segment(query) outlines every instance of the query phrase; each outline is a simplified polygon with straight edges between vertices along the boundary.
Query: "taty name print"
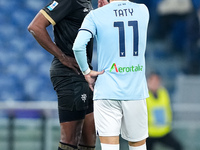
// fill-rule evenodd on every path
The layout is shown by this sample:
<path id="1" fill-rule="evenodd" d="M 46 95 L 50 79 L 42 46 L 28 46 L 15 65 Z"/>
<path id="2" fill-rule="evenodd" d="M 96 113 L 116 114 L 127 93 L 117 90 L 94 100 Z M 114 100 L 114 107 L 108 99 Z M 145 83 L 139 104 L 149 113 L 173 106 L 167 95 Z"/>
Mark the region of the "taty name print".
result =
<path id="1" fill-rule="evenodd" d="M 117 9 L 113 10 L 116 17 L 119 17 L 130 16 L 128 15 L 133 16 L 133 11 L 134 13 L 133 8 L 130 9 Z"/>

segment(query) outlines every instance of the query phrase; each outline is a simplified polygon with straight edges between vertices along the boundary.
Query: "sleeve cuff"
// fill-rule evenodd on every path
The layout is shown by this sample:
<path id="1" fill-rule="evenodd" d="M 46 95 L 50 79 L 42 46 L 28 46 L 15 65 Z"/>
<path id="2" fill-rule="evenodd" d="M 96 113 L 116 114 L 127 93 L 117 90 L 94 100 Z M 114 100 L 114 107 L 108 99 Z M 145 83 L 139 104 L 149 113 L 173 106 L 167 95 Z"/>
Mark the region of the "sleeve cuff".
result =
<path id="1" fill-rule="evenodd" d="M 48 12 L 46 12 L 42 9 L 41 8 L 40 13 L 42 13 L 44 16 L 53 26 L 57 24 L 56 23 L 47 13 Z"/>
<path id="2" fill-rule="evenodd" d="M 82 71 L 83 75 L 86 75 L 90 73 L 91 69 L 88 67 L 89 68 L 85 71 Z"/>

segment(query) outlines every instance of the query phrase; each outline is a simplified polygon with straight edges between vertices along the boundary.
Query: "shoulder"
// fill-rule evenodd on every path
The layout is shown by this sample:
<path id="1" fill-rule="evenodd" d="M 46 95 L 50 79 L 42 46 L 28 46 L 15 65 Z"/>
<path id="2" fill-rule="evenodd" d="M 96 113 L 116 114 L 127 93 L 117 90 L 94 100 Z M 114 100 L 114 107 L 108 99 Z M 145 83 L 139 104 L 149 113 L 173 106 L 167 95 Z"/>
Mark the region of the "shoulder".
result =
<path id="1" fill-rule="evenodd" d="M 146 5 L 144 4 L 137 4 L 137 5 L 139 9 L 139 13 L 140 11 L 142 15 L 143 14 L 144 17 L 148 20 L 149 20 L 149 11 Z"/>
<path id="2" fill-rule="evenodd" d="M 149 13 L 149 11 L 146 5 L 144 4 L 136 4 L 139 9 L 144 12 Z"/>
<path id="3" fill-rule="evenodd" d="M 144 12 L 149 12 L 147 6 L 146 5 L 141 3 L 130 2 L 128 3 L 137 9 Z"/>
<path id="4" fill-rule="evenodd" d="M 97 9 L 92 10 L 88 13 L 86 17 L 89 18 L 94 19 L 96 15 L 100 14 L 101 8 L 97 8 Z"/>
<path id="5" fill-rule="evenodd" d="M 53 1 L 52 4 L 55 3 L 59 5 L 65 6 L 68 5 L 72 6 L 72 4 L 75 4 L 76 0 L 55 0 L 57 1 Z"/>

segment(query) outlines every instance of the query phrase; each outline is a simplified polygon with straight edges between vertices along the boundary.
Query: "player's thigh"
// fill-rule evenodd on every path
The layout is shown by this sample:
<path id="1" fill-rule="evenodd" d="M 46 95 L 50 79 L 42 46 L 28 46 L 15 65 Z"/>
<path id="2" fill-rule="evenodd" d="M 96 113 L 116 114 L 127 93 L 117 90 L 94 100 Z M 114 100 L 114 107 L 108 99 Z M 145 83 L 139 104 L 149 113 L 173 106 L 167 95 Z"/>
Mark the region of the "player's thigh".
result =
<path id="1" fill-rule="evenodd" d="M 82 129 L 82 134 L 80 142 L 81 145 L 90 146 L 95 146 L 96 140 L 95 124 L 94 121 L 93 104 L 93 95 L 92 90 L 89 95 L 88 108 L 86 110 L 86 114 L 84 119 L 84 123 Z"/>
<path id="2" fill-rule="evenodd" d="M 123 101 L 122 104 L 123 114 L 122 123 L 121 134 L 122 138 L 123 138 L 131 142 L 141 141 L 147 138 L 148 136 L 148 120 L 147 111 L 146 100 L 135 100 L 133 101 Z"/>
<path id="3" fill-rule="evenodd" d="M 93 113 L 93 105 L 90 105 L 90 106 L 88 109 L 80 111 L 75 110 L 71 111 L 69 110 L 65 110 L 59 109 L 59 115 L 61 131 L 61 141 L 64 143 L 72 144 L 73 145 L 77 145 L 78 139 L 82 140 L 80 142 L 82 145 L 93 146 L 95 145 L 96 138 L 94 122 Z"/>
<path id="4" fill-rule="evenodd" d="M 94 112 L 95 124 L 97 132 L 99 136 L 119 136 L 120 132 L 121 125 L 122 111 L 120 105 L 121 104 L 117 101 L 111 100 L 95 100 L 94 103 Z"/>
<path id="5" fill-rule="evenodd" d="M 93 112 L 93 107 L 92 102 L 93 104 L 92 97 L 92 93 L 88 85 L 83 76 L 78 75 L 70 74 L 70 72 L 65 72 L 61 70 L 55 71 L 56 70 L 51 70 L 51 80 L 58 97 L 58 101 L 59 117 L 61 123 L 64 122 L 79 120 L 84 118 L 86 114 Z M 61 115 L 64 114 L 66 115 Z"/>
<path id="6" fill-rule="evenodd" d="M 88 103 L 86 108 L 82 110 L 78 110 L 75 108 L 72 109 L 74 110 L 68 110 L 61 107 L 58 107 L 59 117 L 60 123 L 72 121 L 81 120 L 86 118 L 86 122 L 90 122 L 94 121 L 93 114 L 92 116 L 93 112 L 93 101 L 91 97 L 89 100 L 88 98 Z M 62 97 L 65 98 L 67 100 L 68 97 Z"/>

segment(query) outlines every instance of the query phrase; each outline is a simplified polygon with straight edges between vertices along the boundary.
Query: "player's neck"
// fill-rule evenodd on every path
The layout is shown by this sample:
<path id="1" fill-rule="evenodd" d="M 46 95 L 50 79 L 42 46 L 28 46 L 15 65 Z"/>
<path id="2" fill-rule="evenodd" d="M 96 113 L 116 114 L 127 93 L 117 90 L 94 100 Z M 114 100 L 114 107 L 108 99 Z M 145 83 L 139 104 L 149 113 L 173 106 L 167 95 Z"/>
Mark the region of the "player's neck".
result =
<path id="1" fill-rule="evenodd" d="M 117 1 L 129 1 L 127 0 L 110 0 L 110 2 Z"/>

